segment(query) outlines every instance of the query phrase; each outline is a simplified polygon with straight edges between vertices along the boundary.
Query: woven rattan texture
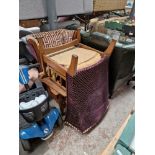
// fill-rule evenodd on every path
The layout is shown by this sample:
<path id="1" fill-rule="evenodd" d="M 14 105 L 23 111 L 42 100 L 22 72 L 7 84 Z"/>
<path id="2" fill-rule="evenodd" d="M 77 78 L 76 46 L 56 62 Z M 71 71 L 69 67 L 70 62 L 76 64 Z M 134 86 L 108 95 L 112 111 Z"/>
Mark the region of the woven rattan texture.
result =
<path id="1" fill-rule="evenodd" d="M 67 76 L 67 109 L 66 122 L 77 129 L 83 133 L 87 132 L 98 123 L 102 119 L 105 114 L 107 110 L 108 104 L 108 58 L 103 58 L 96 64 L 91 66 L 84 69 L 79 70 L 74 77 L 71 77 L 68 73 Z"/>

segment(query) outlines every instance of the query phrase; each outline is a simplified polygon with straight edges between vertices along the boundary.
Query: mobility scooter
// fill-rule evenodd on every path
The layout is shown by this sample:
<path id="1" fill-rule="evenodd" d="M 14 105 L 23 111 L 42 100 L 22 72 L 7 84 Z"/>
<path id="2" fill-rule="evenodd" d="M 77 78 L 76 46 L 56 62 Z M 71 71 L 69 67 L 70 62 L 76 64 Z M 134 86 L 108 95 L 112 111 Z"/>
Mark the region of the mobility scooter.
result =
<path id="1" fill-rule="evenodd" d="M 20 140 L 24 150 L 26 151 L 30 151 L 33 149 L 31 143 L 32 145 L 31 140 L 33 139 L 40 138 L 43 140 L 45 140 L 51 137 L 53 133 L 54 128 L 56 124 L 60 126 L 61 128 L 63 127 L 63 123 L 59 109 L 55 107 L 51 107 L 49 103 L 49 97 L 47 92 L 44 88 L 41 82 L 37 79 L 33 80 L 30 76 L 30 70 L 34 69 L 34 71 L 38 69 L 35 69 L 40 65 L 38 64 L 29 64 L 29 62 L 24 58 L 23 58 L 19 60 L 19 85 L 25 87 L 21 89 L 20 88 L 19 101 L 19 132 Z"/>

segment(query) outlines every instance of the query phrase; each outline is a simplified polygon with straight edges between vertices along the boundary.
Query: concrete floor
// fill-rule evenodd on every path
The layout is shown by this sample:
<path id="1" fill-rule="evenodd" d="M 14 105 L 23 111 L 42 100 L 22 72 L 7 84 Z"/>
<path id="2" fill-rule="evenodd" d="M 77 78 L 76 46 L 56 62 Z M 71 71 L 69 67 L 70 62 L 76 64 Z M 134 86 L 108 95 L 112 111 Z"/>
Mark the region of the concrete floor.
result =
<path id="1" fill-rule="evenodd" d="M 132 86 L 125 86 L 115 93 L 114 97 L 110 101 L 110 107 L 105 117 L 100 123 L 97 127 L 88 134 L 83 135 L 68 126 L 63 126 L 65 127 L 61 130 L 56 130 L 53 136 L 53 137 L 46 141 L 41 142 L 39 141 L 35 147 L 33 152 L 30 153 L 24 152 L 20 144 L 19 153 L 21 155 L 100 155 L 112 139 L 115 134 L 129 113 L 133 108 L 135 103 L 135 95 L 134 90 L 130 87 Z"/>

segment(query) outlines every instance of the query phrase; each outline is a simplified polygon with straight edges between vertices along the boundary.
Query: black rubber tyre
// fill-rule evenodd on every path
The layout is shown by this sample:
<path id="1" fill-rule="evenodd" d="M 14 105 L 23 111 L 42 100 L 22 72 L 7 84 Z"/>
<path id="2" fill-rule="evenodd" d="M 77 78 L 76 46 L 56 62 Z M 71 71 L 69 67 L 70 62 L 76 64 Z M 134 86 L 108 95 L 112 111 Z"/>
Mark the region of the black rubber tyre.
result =
<path id="1" fill-rule="evenodd" d="M 130 85 L 130 81 L 131 81 L 130 79 L 127 83 L 127 85 Z"/>
<path id="2" fill-rule="evenodd" d="M 24 150 L 27 151 L 32 151 L 32 148 L 31 144 L 29 140 L 21 139 L 20 140 Z"/>
<path id="3" fill-rule="evenodd" d="M 109 99 L 112 99 L 112 95 L 109 95 Z"/>
<path id="4" fill-rule="evenodd" d="M 63 126 L 63 121 L 61 116 L 60 115 L 57 121 L 57 123 L 60 129 L 62 129 L 64 125 Z"/>

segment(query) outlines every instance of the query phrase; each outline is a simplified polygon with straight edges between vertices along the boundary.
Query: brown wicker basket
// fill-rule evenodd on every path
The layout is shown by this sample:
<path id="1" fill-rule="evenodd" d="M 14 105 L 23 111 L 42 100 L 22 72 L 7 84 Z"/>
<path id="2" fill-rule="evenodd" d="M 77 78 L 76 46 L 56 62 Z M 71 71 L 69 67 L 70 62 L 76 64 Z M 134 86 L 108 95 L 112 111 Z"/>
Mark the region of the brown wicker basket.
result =
<path id="1" fill-rule="evenodd" d="M 127 0 L 94 0 L 93 3 L 93 10 L 94 12 L 99 11 L 106 11 L 117 10 L 121 10 L 125 9 L 126 3 L 127 5 Z"/>

